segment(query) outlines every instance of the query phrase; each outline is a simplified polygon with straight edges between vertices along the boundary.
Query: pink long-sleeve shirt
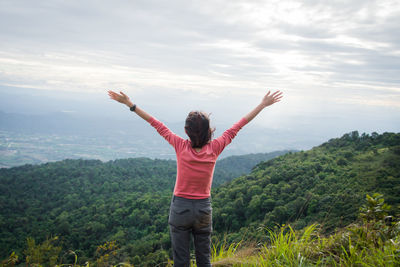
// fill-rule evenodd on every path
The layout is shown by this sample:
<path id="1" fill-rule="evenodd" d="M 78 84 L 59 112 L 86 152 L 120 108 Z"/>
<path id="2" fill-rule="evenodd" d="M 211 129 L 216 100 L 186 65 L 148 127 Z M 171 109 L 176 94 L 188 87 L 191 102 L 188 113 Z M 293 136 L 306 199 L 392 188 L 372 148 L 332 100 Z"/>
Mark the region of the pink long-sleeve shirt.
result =
<path id="1" fill-rule="evenodd" d="M 211 186 L 212 182 L 215 164 L 218 157 L 226 146 L 231 143 L 232 140 L 243 126 L 249 122 L 244 117 L 227 130 L 219 137 L 213 140 L 202 147 L 201 151 L 197 152 L 191 145 L 191 141 L 187 139 L 185 140 L 174 133 L 162 123 L 151 116 L 149 122 L 157 131 L 164 138 L 173 146 L 176 152 L 177 162 L 177 173 L 174 191 L 175 196 L 193 199 L 202 199 L 210 197 Z"/>

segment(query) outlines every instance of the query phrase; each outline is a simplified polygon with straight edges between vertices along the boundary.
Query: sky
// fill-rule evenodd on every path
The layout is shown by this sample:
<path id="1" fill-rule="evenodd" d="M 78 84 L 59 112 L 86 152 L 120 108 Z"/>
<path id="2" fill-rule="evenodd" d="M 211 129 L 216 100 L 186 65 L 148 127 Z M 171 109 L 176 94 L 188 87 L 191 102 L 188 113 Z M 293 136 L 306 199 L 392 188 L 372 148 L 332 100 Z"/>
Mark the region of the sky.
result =
<path id="1" fill-rule="evenodd" d="M 162 1 L 145 0 L 141 1 L 127 0 L 101 1 L 77 0 L 64 1 L 56 0 L 0 0 L 0 84 L 2 97 L 7 100 L 0 109 L 21 110 L 28 105 L 26 96 L 38 94 L 45 99 L 40 108 L 50 105 L 49 111 L 86 112 L 84 107 L 109 116 L 127 116 L 125 109 L 107 99 L 106 91 L 110 89 L 127 93 L 136 104 L 158 118 L 168 121 L 182 121 L 189 110 L 200 109 L 212 113 L 217 122 L 234 122 L 256 105 L 268 90 L 281 90 L 284 94 L 282 101 L 270 107 L 255 119 L 255 124 L 272 129 L 309 131 L 332 138 L 353 130 L 364 132 L 400 132 L 400 1 L 383 0 L 323 1 L 306 0 L 302 1 L 281 0 L 277 1 L 236 0 Z M 74 105 L 66 105 L 65 101 L 73 101 Z M 30 107 L 32 113 L 37 107 Z"/>

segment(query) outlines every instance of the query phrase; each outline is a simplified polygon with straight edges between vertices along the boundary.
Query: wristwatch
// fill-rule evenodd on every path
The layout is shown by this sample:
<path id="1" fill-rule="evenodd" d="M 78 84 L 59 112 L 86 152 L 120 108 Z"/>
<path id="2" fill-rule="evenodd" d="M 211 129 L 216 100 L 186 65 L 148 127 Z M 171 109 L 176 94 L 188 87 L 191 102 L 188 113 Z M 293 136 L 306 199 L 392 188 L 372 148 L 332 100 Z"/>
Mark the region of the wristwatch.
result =
<path id="1" fill-rule="evenodd" d="M 134 112 L 136 108 L 136 104 L 134 104 L 131 108 L 130 106 L 130 111 Z"/>

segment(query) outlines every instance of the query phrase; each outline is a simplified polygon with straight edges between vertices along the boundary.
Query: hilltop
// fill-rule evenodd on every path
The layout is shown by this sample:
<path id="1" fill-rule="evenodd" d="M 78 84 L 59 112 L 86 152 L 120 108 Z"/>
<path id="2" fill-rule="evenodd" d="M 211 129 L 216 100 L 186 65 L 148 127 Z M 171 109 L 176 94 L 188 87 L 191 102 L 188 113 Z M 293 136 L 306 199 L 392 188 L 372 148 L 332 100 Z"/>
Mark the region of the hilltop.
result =
<path id="1" fill-rule="evenodd" d="M 326 232 L 332 231 L 336 228 L 345 226 L 352 222 L 356 219 L 359 207 L 367 194 L 380 193 L 384 195 L 387 203 L 394 206 L 396 213 L 400 200 L 400 134 L 390 133 L 366 135 L 353 132 L 329 141 L 310 150 L 287 154 L 257 165 L 250 174 L 235 179 L 223 187 L 216 188 L 214 192 L 214 227 L 217 232 L 232 232 L 234 237 L 241 233 L 255 232 L 260 227 L 273 227 L 277 225 L 291 223 L 295 228 L 300 229 L 313 223 L 320 223 Z"/>
<path id="2" fill-rule="evenodd" d="M 79 262 L 92 261 L 98 246 L 108 241 L 116 240 L 119 245 L 117 260 L 151 266 L 169 260 L 170 244 L 167 223 L 168 209 L 175 176 L 175 162 L 170 160 L 154 160 L 141 158 L 105 162 L 91 160 L 68 160 L 34 166 L 30 165 L 0 170 L 0 180 L 1 230 L 0 234 L 2 257 L 7 257 L 13 250 L 22 255 L 28 235 L 43 243 L 47 235 L 57 235 L 60 246 L 65 250 L 72 250 L 79 254 Z M 323 232 L 330 233 L 355 221 L 366 194 L 380 193 L 384 195 L 386 202 L 393 206 L 392 213 L 398 212 L 400 185 L 400 134 L 390 133 L 366 135 L 353 132 L 331 140 L 308 151 L 293 152 L 264 161 L 255 166 L 250 173 L 243 173 L 244 158 L 234 158 L 230 164 L 221 161 L 221 169 L 225 164 L 232 172 L 232 166 L 238 166 L 236 177 L 229 174 L 219 180 L 222 184 L 213 189 L 214 239 L 225 238 L 228 243 L 248 239 L 266 241 L 268 237 L 263 229 L 290 223 L 297 230 L 314 223 L 320 224 Z M 258 158 L 253 155 L 248 158 Z"/>

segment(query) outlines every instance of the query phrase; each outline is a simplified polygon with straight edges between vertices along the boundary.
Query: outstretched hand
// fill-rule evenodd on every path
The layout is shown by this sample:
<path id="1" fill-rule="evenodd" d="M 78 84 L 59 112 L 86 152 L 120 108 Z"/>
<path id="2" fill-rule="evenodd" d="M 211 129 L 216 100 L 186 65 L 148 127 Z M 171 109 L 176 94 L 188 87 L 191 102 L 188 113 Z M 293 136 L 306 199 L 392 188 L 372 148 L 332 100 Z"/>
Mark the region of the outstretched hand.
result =
<path id="1" fill-rule="evenodd" d="M 112 99 L 123 104 L 130 106 L 131 102 L 128 96 L 126 95 L 121 91 L 120 90 L 120 94 L 117 93 L 113 91 L 109 90 L 108 93 L 108 94 L 110 97 Z"/>
<path id="2" fill-rule="evenodd" d="M 268 92 L 263 98 L 260 104 L 258 105 L 244 117 L 247 121 L 248 122 L 249 122 L 255 118 L 264 108 L 273 104 L 280 101 L 283 96 L 281 91 L 275 91 L 275 92 L 271 94 L 271 93 L 269 90 Z"/>
<path id="3" fill-rule="evenodd" d="M 264 107 L 270 106 L 271 105 L 280 101 L 283 96 L 283 93 L 279 91 L 275 91 L 275 92 L 271 94 L 271 93 L 269 90 L 268 92 L 264 97 L 261 103 Z"/>

